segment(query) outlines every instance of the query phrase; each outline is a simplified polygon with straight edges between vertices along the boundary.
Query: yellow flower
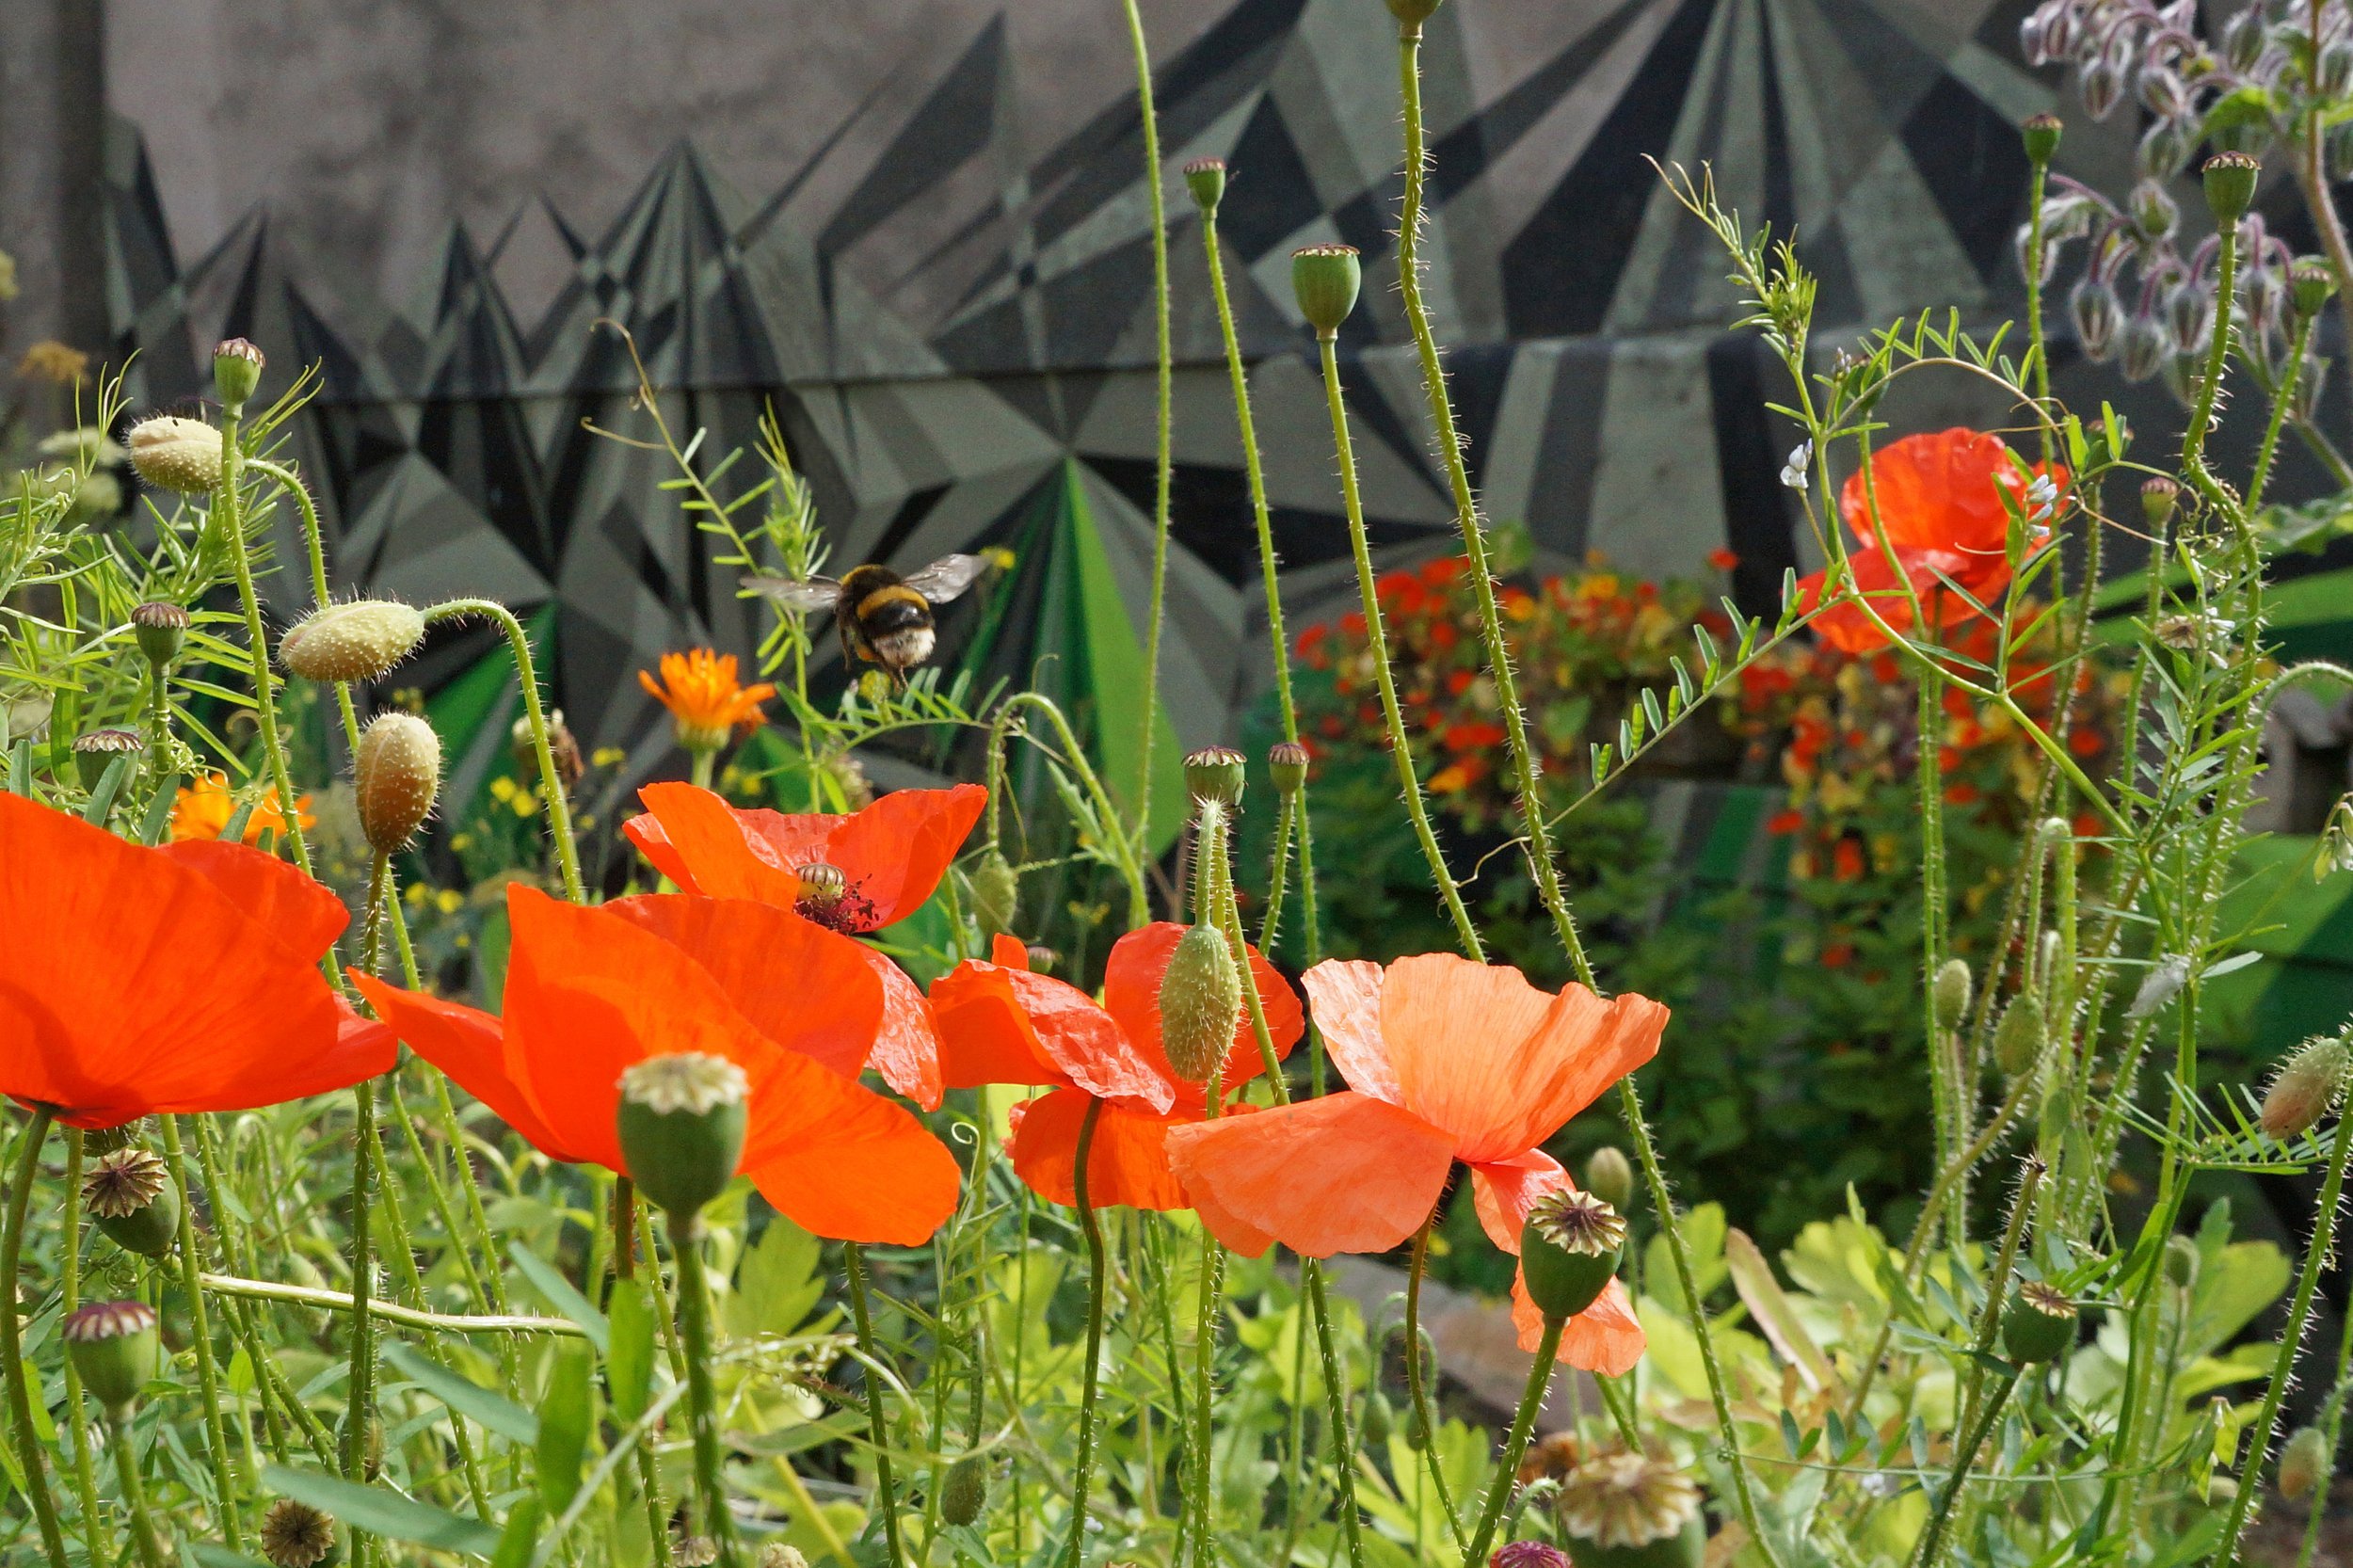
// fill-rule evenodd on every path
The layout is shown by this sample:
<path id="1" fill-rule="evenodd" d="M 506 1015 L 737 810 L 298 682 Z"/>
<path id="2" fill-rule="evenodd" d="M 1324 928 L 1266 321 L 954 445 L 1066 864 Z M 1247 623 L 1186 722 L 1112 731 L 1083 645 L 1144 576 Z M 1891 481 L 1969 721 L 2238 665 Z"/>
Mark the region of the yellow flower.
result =
<path id="1" fill-rule="evenodd" d="M 88 364 L 88 355 L 55 340 L 43 340 L 29 346 L 18 363 L 17 375 L 25 380 L 43 381 L 61 386 L 75 385 L 83 379 Z"/>
<path id="2" fill-rule="evenodd" d="M 200 776 L 192 785 L 178 789 L 170 823 L 173 841 L 219 839 L 239 805 L 223 774 L 216 772 Z M 264 830 L 274 830 L 282 837 L 287 825 L 274 799 L 266 794 L 256 800 L 244 826 L 243 840 L 248 844 L 256 842 Z M 302 826 L 307 829 L 315 824 L 310 808 L 312 797 L 306 793 L 296 798 L 296 810 Z"/>
<path id="3" fill-rule="evenodd" d="M 715 752 L 737 728 L 748 730 L 766 721 L 760 703 L 776 694 L 776 686 L 766 682 L 746 686 L 739 680 L 737 658 L 706 648 L 661 656 L 659 682 L 649 672 L 638 671 L 642 687 L 671 712 L 680 745 L 693 753 Z"/>

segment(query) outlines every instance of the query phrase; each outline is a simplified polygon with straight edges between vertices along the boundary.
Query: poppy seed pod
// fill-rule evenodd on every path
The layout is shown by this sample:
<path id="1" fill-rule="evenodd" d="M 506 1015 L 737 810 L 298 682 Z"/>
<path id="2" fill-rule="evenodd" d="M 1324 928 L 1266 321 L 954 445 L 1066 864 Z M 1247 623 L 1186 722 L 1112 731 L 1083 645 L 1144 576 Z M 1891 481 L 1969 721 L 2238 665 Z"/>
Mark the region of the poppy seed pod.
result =
<path id="1" fill-rule="evenodd" d="M 260 1527 L 260 1544 L 264 1559 L 275 1568 L 326 1568 L 339 1558 L 339 1546 L 334 1521 L 322 1511 L 293 1498 L 281 1497 L 274 1501 L 264 1514 Z"/>
<path id="2" fill-rule="evenodd" d="M 1307 779 L 1311 759 L 1305 745 L 1295 742 L 1280 742 L 1270 747 L 1268 759 L 1271 778 L 1278 793 L 1287 797 L 1294 795 L 1303 790 Z"/>
<path id="3" fill-rule="evenodd" d="M 1589 1159 L 1583 1172 L 1585 1189 L 1623 1215 L 1630 1211 L 1634 1192 L 1634 1172 L 1626 1156 L 1614 1145 L 1602 1145 Z"/>
<path id="4" fill-rule="evenodd" d="M 280 637 L 280 660 L 290 672 L 304 679 L 326 682 L 345 682 L 379 679 L 411 655 L 423 641 L 426 625 L 420 610 L 394 600 L 360 600 L 326 605 L 302 617 Z"/>
<path id="5" fill-rule="evenodd" d="M 1226 166 L 1223 160 L 1211 157 L 1193 160 L 1183 165 L 1183 178 L 1196 207 L 1205 214 L 1214 214 L 1222 200 L 1227 178 Z"/>
<path id="6" fill-rule="evenodd" d="M 149 1150 L 124 1147 L 99 1157 L 84 1176 L 81 1192 L 84 1205 L 101 1230 L 126 1251 L 154 1259 L 168 1255 L 177 1238 L 183 1201 L 164 1161 Z"/>
<path id="7" fill-rule="evenodd" d="M 2206 200 L 2217 225 L 2234 225 L 2252 203 L 2261 170 L 2261 162 L 2248 152 L 2221 152 L 2209 158 L 2203 167 L 2202 179 Z"/>
<path id="8" fill-rule="evenodd" d="M 1172 1068 L 1185 1082 L 1206 1082 L 1232 1048 L 1242 1003 L 1240 972 L 1225 935 L 1210 925 L 1193 925 L 1178 938 L 1160 987 L 1159 998 L 1163 1048 Z"/>
<path id="9" fill-rule="evenodd" d="M 436 801 L 440 773 L 441 750 L 438 735 L 426 721 L 405 712 L 381 714 L 362 733 L 355 760 L 356 801 L 363 834 L 376 854 L 389 856 L 405 847 L 429 815 Z"/>
<path id="10" fill-rule="evenodd" d="M 691 1217 L 722 1192 L 736 1171 L 746 1134 L 748 1086 L 744 1071 L 733 1063 L 711 1054 L 690 1052 L 657 1056 L 633 1064 L 621 1075 L 616 1125 L 627 1172 L 648 1199 L 673 1218 Z"/>
<path id="11" fill-rule="evenodd" d="M 1964 959 L 1954 957 L 1946 960 L 1938 969 L 1933 979 L 1931 998 L 1935 1016 L 1940 1027 L 1948 1030 L 1956 1028 L 1967 1011 L 1973 995 L 1974 982 L 1970 967 Z"/>
<path id="12" fill-rule="evenodd" d="M 1388 8 L 1400 23 L 1416 28 L 1428 20 L 1438 8 L 1443 0 L 1386 0 Z"/>
<path id="13" fill-rule="evenodd" d="M 129 616 L 139 650 L 151 665 L 160 669 L 171 664 L 181 650 L 192 617 L 184 607 L 168 601 L 149 600 L 135 606 Z"/>
<path id="14" fill-rule="evenodd" d="M 989 1480 L 987 1461 L 980 1455 L 967 1454 L 952 1465 L 943 1482 L 940 1495 L 940 1517 L 952 1526 L 969 1527 L 979 1520 L 986 1505 Z"/>
<path id="15" fill-rule="evenodd" d="M 2345 1085 L 2349 1063 L 2346 1046 L 2335 1037 L 2318 1037 L 2308 1041 L 2277 1073 L 2262 1102 L 2260 1119 L 2264 1131 L 2283 1143 L 2307 1131 L 2335 1104 Z"/>
<path id="16" fill-rule="evenodd" d="M 2327 1433 L 2317 1426 L 2306 1425 L 2293 1432 L 2283 1448 L 2277 1470 L 2277 1485 L 2282 1497 L 2291 1502 L 2309 1496 L 2333 1465 Z"/>
<path id="17" fill-rule="evenodd" d="M 2162 528 L 2170 519 L 2176 505 L 2180 490 L 2179 483 L 2169 477 L 2158 475 L 2146 480 L 2140 488 L 2141 507 L 2144 520 L 2152 529 Z"/>
<path id="18" fill-rule="evenodd" d="M 1327 244 L 1305 247 L 1292 252 L 1292 277 L 1296 300 L 1303 316 L 1321 340 L 1333 337 L 1355 307 L 1362 284 L 1361 264 L 1357 248 L 1346 245 Z"/>
<path id="19" fill-rule="evenodd" d="M 2291 305 L 2297 317 L 2308 320 L 2320 314 L 2336 292 L 2335 277 L 2328 263 L 2318 258 L 2305 258 L 2297 261 L 2291 269 L 2289 289 Z"/>
<path id="20" fill-rule="evenodd" d="M 1037 973 L 1049 973 L 1061 962 L 1061 954 L 1048 945 L 1032 943 L 1027 947 L 1025 954 L 1032 970 Z"/>
<path id="21" fill-rule="evenodd" d="M 1231 806 L 1241 802 L 1245 781 L 1245 759 L 1241 753 L 1229 747 L 1208 747 L 1189 753 L 1183 758 L 1182 772 L 1186 790 L 1191 798 Z"/>
<path id="22" fill-rule="evenodd" d="M 2005 1308 L 2001 1324 L 2003 1346 L 2012 1360 L 2025 1366 L 2054 1361 L 2074 1343 L 2078 1316 L 2073 1301 L 2044 1283 L 2030 1281 L 2018 1288 Z"/>
<path id="23" fill-rule="evenodd" d="M 86 1390 L 117 1418 L 124 1413 L 146 1383 L 157 1374 L 160 1354 L 159 1318 L 152 1308 L 137 1301 L 89 1303 L 66 1317 L 60 1330 L 71 1361 Z"/>
<path id="24" fill-rule="evenodd" d="M 1521 1236 L 1521 1266 L 1529 1296 L 1547 1320 L 1565 1320 L 1591 1306 L 1616 1273 L 1627 1229 L 1618 1210 L 1592 1192 L 1563 1190 L 1541 1198 L 1530 1209 Z"/>
<path id="25" fill-rule="evenodd" d="M 2049 113 L 2041 113 L 2028 118 L 2022 126 L 2022 137 L 2025 149 L 2031 162 L 2040 165 L 2048 165 L 2060 146 L 2063 125 L 2058 117 Z"/>
<path id="26" fill-rule="evenodd" d="M 143 749 L 143 743 L 137 733 L 125 729 L 110 728 L 86 731 L 75 736 L 71 745 L 77 772 L 85 790 L 95 790 L 103 779 L 107 769 L 118 757 L 136 755 Z"/>
<path id="27" fill-rule="evenodd" d="M 151 485 L 184 495 L 207 494 L 218 488 L 222 471 L 221 434 L 202 421 L 169 415 L 151 418 L 131 427 L 124 440 L 135 471 Z"/>
<path id="28" fill-rule="evenodd" d="M 1562 1475 L 1555 1503 L 1556 1519 L 1578 1568 L 1698 1568 L 1705 1553 L 1705 1531 L 1699 1489 L 1689 1475 L 1667 1461 L 1639 1452 L 1613 1449 L 1590 1456 Z"/>
<path id="29" fill-rule="evenodd" d="M 214 352 L 213 368 L 216 392 L 222 404 L 232 410 L 239 408 L 256 392 L 265 361 L 264 352 L 248 339 L 232 338 L 218 343 Z"/>
<path id="30" fill-rule="evenodd" d="M 785 1544 L 772 1542 L 763 1548 L 758 1560 L 757 1568 L 808 1568 L 806 1557 L 798 1548 Z"/>
<path id="31" fill-rule="evenodd" d="M 2041 1054 L 2045 1035 L 2044 1012 L 2038 997 L 2031 991 L 2019 994 L 2006 1006 L 1995 1028 L 1993 1049 L 1996 1064 L 2004 1074 L 2014 1078 L 2031 1070 Z"/>
<path id="32" fill-rule="evenodd" d="M 976 915 L 984 935 L 992 936 L 1011 932 L 1017 914 L 1019 887 L 1017 873 L 1000 851 L 994 847 L 986 851 L 970 876 Z"/>

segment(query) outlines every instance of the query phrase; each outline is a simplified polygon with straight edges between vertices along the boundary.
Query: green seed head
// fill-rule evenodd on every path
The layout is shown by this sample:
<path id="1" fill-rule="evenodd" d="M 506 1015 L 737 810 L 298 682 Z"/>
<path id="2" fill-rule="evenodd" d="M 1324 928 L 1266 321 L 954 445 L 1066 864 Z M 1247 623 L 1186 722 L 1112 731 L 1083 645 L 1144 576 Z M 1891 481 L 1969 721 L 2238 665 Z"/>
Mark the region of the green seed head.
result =
<path id="1" fill-rule="evenodd" d="M 133 730 L 109 728 L 85 731 L 75 736 L 71 744 L 77 774 L 85 790 L 95 790 L 103 779 L 107 769 L 118 757 L 135 756 L 144 748 L 142 739 Z"/>
<path id="2" fill-rule="evenodd" d="M 1278 793 L 1286 797 L 1295 796 L 1303 790 L 1307 779 L 1311 758 L 1305 746 L 1296 742 L 1280 742 L 1271 747 L 1268 760 L 1272 780 Z"/>
<path id="3" fill-rule="evenodd" d="M 1211 926 L 1194 925 L 1180 936 L 1162 980 L 1159 995 L 1163 1049 L 1174 1071 L 1188 1082 L 1205 1082 L 1225 1058 L 1233 1044 L 1242 1003 L 1240 974 L 1225 936 Z"/>
<path id="4" fill-rule="evenodd" d="M 89 1167 L 81 1185 L 84 1205 L 101 1230 L 123 1249 L 147 1257 L 163 1257 L 176 1242 L 182 1207 L 181 1196 L 163 1160 L 147 1150 L 128 1146 L 101 1156 Z"/>
<path id="5" fill-rule="evenodd" d="M 1614 1208 L 1592 1192 L 1564 1190 L 1541 1198 L 1530 1209 L 1521 1236 L 1521 1265 L 1529 1297 L 1548 1320 L 1562 1320 L 1587 1309 L 1615 1275 L 1626 1235 L 1625 1222 Z"/>
<path id="6" fill-rule="evenodd" d="M 2309 320 L 2319 315 L 2336 292 L 2336 280 L 2333 271 L 2326 261 L 2316 258 L 2304 258 L 2296 263 L 2290 272 L 2290 297 L 2293 310 L 2299 319 Z"/>
<path id="7" fill-rule="evenodd" d="M 1961 958 L 1954 957 L 1946 960 L 1937 970 L 1933 983 L 1932 1002 L 1939 1026 L 1946 1030 L 1956 1029 L 1968 1009 L 1972 998 L 1974 982 L 1970 966 Z"/>
<path id="8" fill-rule="evenodd" d="M 184 495 L 209 494 L 219 487 L 222 470 L 221 436 L 217 430 L 200 420 L 168 415 L 151 418 L 131 427 L 124 440 L 136 472 L 150 485 Z"/>
<path id="9" fill-rule="evenodd" d="M 2140 491 L 2142 510 L 2145 521 L 2153 529 L 2162 527 L 2169 521 L 2175 508 L 2180 489 L 2178 482 L 2159 474 L 2144 481 Z"/>
<path id="10" fill-rule="evenodd" d="M 1361 264 L 1357 248 L 1343 245 L 1328 244 L 1305 247 L 1292 252 L 1292 273 L 1296 300 L 1303 316 L 1321 339 L 1332 338 L 1354 309 L 1361 290 Z"/>
<path id="11" fill-rule="evenodd" d="M 159 1320 L 153 1309 L 137 1301 L 90 1303 L 66 1317 L 61 1328 L 70 1358 L 86 1389 L 116 1416 L 126 1411 L 145 1384 L 156 1375 L 160 1354 Z"/>
<path id="12" fill-rule="evenodd" d="M 2260 1118 L 2264 1130 L 2275 1139 L 2285 1142 L 2309 1130 L 2335 1104 L 2345 1086 L 2348 1068 L 2353 1063 L 2343 1041 L 2335 1037 L 2311 1038 L 2277 1073 L 2263 1100 Z"/>
<path id="13" fill-rule="evenodd" d="M 1417 27 L 1428 20 L 1438 8 L 1443 0 L 1387 0 L 1388 8 L 1400 23 L 1409 27 Z"/>
<path id="14" fill-rule="evenodd" d="M 2259 159 L 2247 152 L 2223 152 L 2213 154 L 2202 168 L 2202 180 L 2205 197 L 2217 226 L 2233 226 L 2251 205 L 2262 168 Z"/>
<path id="15" fill-rule="evenodd" d="M 141 652 L 150 664 L 159 669 L 168 666 L 178 656 L 192 618 L 184 607 L 168 601 L 151 600 L 136 606 L 129 615 L 135 637 Z"/>
<path id="16" fill-rule="evenodd" d="M 1383 1392 L 1377 1388 L 1369 1391 L 1365 1399 L 1360 1418 L 1360 1429 L 1365 1442 L 1371 1445 L 1385 1445 L 1394 1428 L 1394 1411 L 1390 1401 Z"/>
<path id="17" fill-rule="evenodd" d="M 1629 1212 L 1634 1193 L 1634 1171 L 1625 1154 L 1613 1145 L 1602 1145 L 1589 1158 L 1583 1173 L 1585 1190 L 1623 1215 Z"/>
<path id="18" fill-rule="evenodd" d="M 2056 1360 L 2074 1343 L 2079 1313 L 2073 1301 L 2049 1285 L 2031 1280 L 2018 1288 L 2004 1311 L 2001 1326 L 2004 1346 L 2012 1360 L 2027 1366 Z"/>
<path id="19" fill-rule="evenodd" d="M 407 845 L 431 812 L 438 794 L 441 758 L 439 737 L 427 721 L 408 712 L 391 712 L 376 717 L 362 734 L 355 760 L 356 802 L 364 838 L 377 854 L 390 856 Z"/>
<path id="20" fill-rule="evenodd" d="M 282 634 L 280 658 L 290 673 L 325 683 L 378 680 L 416 651 L 424 637 L 425 623 L 421 611 L 392 600 L 360 600 L 327 605 L 311 613 Z"/>
<path id="21" fill-rule="evenodd" d="M 952 1465 L 943 1482 L 940 1496 L 941 1517 L 951 1525 L 969 1527 L 980 1519 L 986 1506 L 989 1487 L 988 1463 L 983 1456 L 967 1454 Z"/>
<path id="22" fill-rule="evenodd" d="M 216 392 L 221 403 L 232 411 L 238 409 L 257 390 L 265 360 L 264 353 L 257 345 L 243 338 L 233 338 L 220 342 L 216 347 L 213 364 Z"/>
<path id="23" fill-rule="evenodd" d="M 748 1084 L 742 1068 L 721 1057 L 701 1053 L 677 1053 L 653 1057 L 631 1066 L 621 1077 L 616 1128 L 627 1171 L 649 1201 L 675 1218 L 694 1215 L 723 1192 L 738 1167 L 745 1136 Z"/>
<path id="24" fill-rule="evenodd" d="M 2063 127 L 2062 121 L 2055 114 L 2043 113 L 2032 116 L 2023 123 L 2022 139 L 2030 161 L 2039 166 L 2047 166 L 2056 154 L 2060 144 Z"/>
<path id="25" fill-rule="evenodd" d="M 1213 215 L 1221 200 L 1226 184 L 1227 171 L 1225 162 L 1217 158 L 1200 158 L 1183 165 L 1183 176 L 1189 191 L 1198 209 L 1206 215 Z"/>
<path id="26" fill-rule="evenodd" d="M 1230 807 L 1241 802 L 1245 779 L 1245 759 L 1241 753 L 1226 746 L 1202 748 L 1185 755 L 1181 769 L 1188 794 L 1196 801 L 1214 801 Z"/>

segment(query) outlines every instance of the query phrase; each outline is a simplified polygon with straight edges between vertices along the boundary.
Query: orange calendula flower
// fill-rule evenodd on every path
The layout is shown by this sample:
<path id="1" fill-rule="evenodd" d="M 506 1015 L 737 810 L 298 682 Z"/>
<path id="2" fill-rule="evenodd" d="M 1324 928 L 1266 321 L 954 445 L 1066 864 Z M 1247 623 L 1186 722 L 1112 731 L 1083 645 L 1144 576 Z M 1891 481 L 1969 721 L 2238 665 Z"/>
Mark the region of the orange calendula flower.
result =
<path id="1" fill-rule="evenodd" d="M 660 660 L 660 680 L 643 669 L 637 673 L 642 687 L 671 712 L 680 744 L 690 752 L 712 752 L 723 746 L 737 728 L 752 729 L 766 721 L 760 704 L 776 694 L 776 685 L 764 682 L 745 686 L 739 679 L 736 656 L 719 654 L 710 648 L 664 654 Z"/>
<path id="2" fill-rule="evenodd" d="M 391 1069 L 396 1057 L 391 1032 L 359 1019 L 331 991 L 317 966 L 348 920 L 334 893 L 279 859 L 232 843 L 189 840 L 153 849 L 127 842 L 76 818 L 14 795 L 0 795 L 0 927 L 9 932 L 10 962 L 0 983 L 0 1093 L 24 1104 L 49 1106 L 67 1126 L 104 1128 L 150 1114 L 249 1110 L 343 1088 Z"/>
<path id="3" fill-rule="evenodd" d="M 193 783 L 177 789 L 170 823 L 170 833 L 173 842 L 221 839 L 239 803 L 222 773 L 215 772 L 199 776 Z M 257 796 L 241 833 L 244 843 L 254 844 L 265 830 L 284 838 L 287 824 L 272 791 Z M 315 821 L 311 809 L 312 796 L 306 793 L 296 797 L 296 816 L 304 831 L 313 827 Z"/>
<path id="4" fill-rule="evenodd" d="M 623 832 L 647 859 L 686 893 L 759 902 L 790 909 L 843 935 L 865 936 L 908 917 L 928 900 L 979 818 L 987 799 L 984 787 L 968 784 L 946 790 L 896 790 L 854 815 L 791 814 L 761 808 L 738 810 L 710 790 L 675 782 L 648 785 L 639 793 L 647 811 L 624 824 Z M 929 1004 L 914 983 L 884 952 L 859 945 L 886 993 L 886 1018 L 872 1052 L 872 1065 L 892 1087 L 930 1110 L 940 1105 L 939 1048 Z M 840 872 L 840 888 L 804 888 L 801 872 L 821 863 Z"/>
<path id="5" fill-rule="evenodd" d="M 960 1177 L 954 1159 L 905 1109 L 856 1082 L 884 1019 L 885 996 L 856 944 L 782 910 L 748 902 L 672 895 L 630 899 L 593 908 L 570 905 L 516 883 L 506 898 L 512 938 L 502 1017 L 354 974 L 364 994 L 398 1035 L 552 1159 L 624 1170 L 616 1124 L 620 1077 L 630 1065 L 656 1055 L 695 1050 L 723 1057 L 744 1069 L 750 1085 L 748 1127 L 741 1168 L 775 1208 L 818 1236 L 911 1246 L 927 1240 L 954 1208 Z"/>
<path id="6" fill-rule="evenodd" d="M 1539 1198 L 1575 1184 L 1541 1145 L 1609 1086 L 1655 1056 L 1669 1010 L 1630 993 L 1607 1000 L 1574 984 L 1554 996 L 1530 985 L 1517 969 L 1445 955 L 1417 955 L 1383 965 L 1327 960 L 1303 978 L 1331 1058 L 1353 1090 L 1252 1114 L 1177 1128 L 1169 1134 L 1170 1160 L 1209 1230 L 1234 1250 L 1255 1256 L 1275 1240 L 1305 1256 L 1385 1252 L 1407 1240 L 1433 1214 L 1457 1160 L 1470 1167 L 1478 1216 L 1495 1244 L 1516 1256 L 1528 1210 Z M 1623 1287 L 1614 1281 L 1593 1305 L 1568 1322 L 1559 1358 L 1581 1368 L 1620 1376 L 1640 1359 L 1646 1341 Z M 1536 1347 L 1542 1320 L 1515 1279 L 1514 1316 L 1524 1350 Z"/>
<path id="7" fill-rule="evenodd" d="M 999 937 L 990 963 L 968 961 L 934 984 L 932 999 L 941 1031 L 943 1077 L 951 1088 L 1000 1083 L 1053 1085 L 1048 1093 L 1015 1108 L 1012 1151 L 1016 1171 L 1033 1191 L 1053 1202 L 1075 1204 L 1079 1140 L 1090 1105 L 1100 1103 L 1088 1160 L 1090 1204 L 1162 1210 L 1193 1208 L 1194 1198 L 1170 1167 L 1167 1144 L 1172 1129 L 1201 1121 L 1206 1113 L 1206 1087 L 1177 1079 L 1161 1044 L 1158 994 L 1184 926 L 1160 921 L 1123 936 L 1108 958 L 1102 1004 L 1065 983 L 1029 971 L 1025 949 L 1010 938 Z M 1305 1019 L 1293 992 L 1254 949 L 1250 965 L 1278 1059 L 1304 1034 Z M 1240 1022 L 1222 1076 L 1226 1086 L 1241 1082 L 1264 1069 L 1255 1034 L 1246 1019 Z"/>

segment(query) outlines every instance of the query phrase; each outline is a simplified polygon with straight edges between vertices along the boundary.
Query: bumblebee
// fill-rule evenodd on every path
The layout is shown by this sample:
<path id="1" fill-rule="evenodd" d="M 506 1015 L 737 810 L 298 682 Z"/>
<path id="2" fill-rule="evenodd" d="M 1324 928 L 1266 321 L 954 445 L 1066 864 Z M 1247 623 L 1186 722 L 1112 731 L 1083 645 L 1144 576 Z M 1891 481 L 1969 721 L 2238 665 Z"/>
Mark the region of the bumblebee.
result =
<path id="1" fill-rule="evenodd" d="M 859 565 L 840 580 L 820 576 L 798 580 L 759 575 L 744 578 L 744 586 L 786 607 L 808 613 L 832 613 L 846 659 L 878 664 L 903 681 L 906 671 L 927 659 L 936 644 L 934 607 L 958 598 L 979 578 L 986 564 L 978 556 L 953 552 L 904 577 L 879 564 Z"/>

